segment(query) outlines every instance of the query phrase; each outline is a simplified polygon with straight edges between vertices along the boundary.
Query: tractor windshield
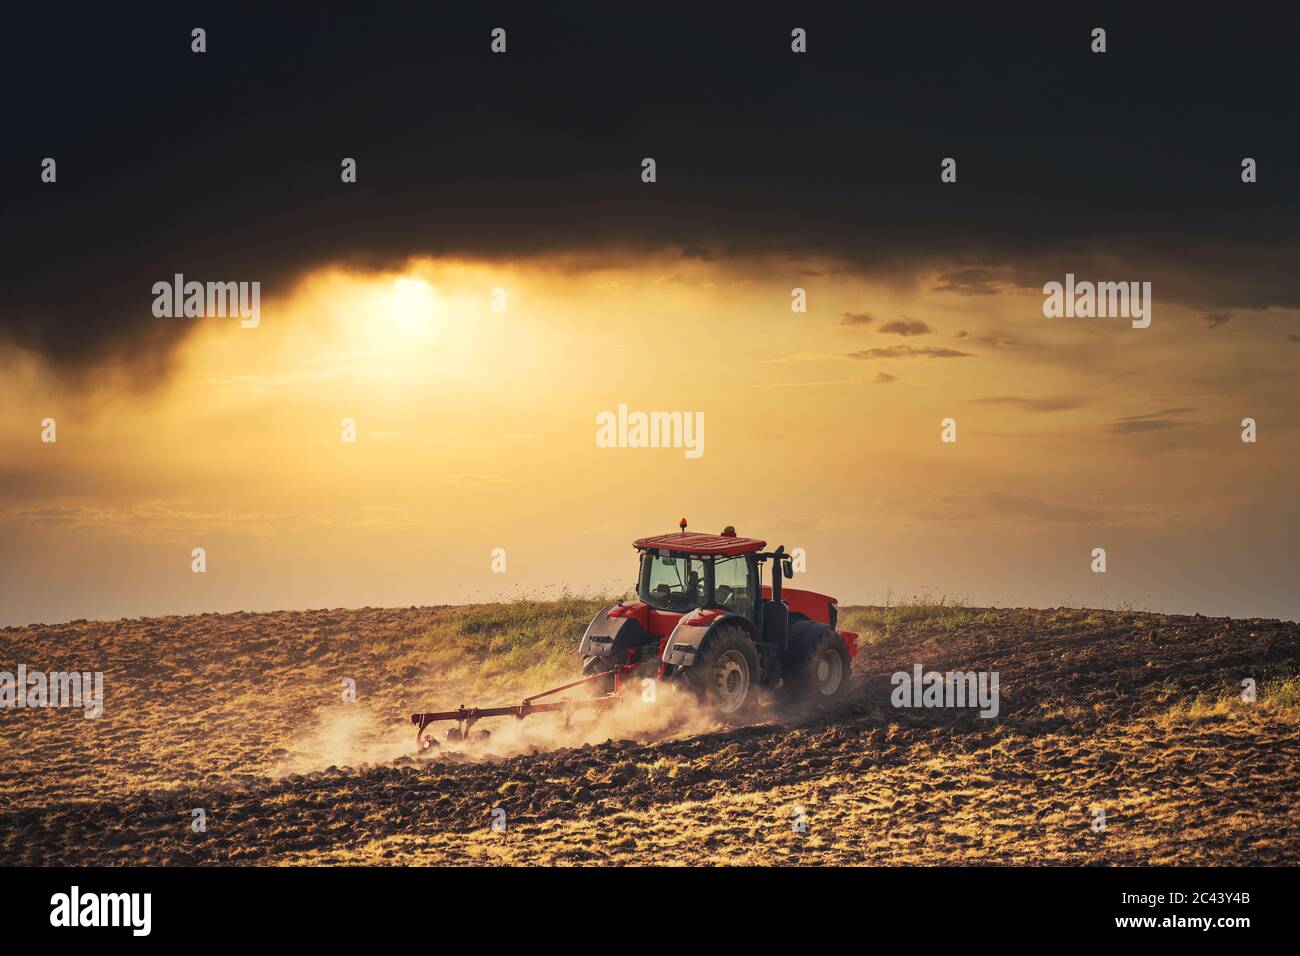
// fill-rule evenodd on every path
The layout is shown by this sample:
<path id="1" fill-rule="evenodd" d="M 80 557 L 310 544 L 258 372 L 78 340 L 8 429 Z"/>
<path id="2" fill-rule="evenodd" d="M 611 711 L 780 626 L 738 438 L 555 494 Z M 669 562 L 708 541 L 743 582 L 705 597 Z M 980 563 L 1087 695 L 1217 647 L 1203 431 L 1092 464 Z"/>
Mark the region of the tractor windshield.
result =
<path id="1" fill-rule="evenodd" d="M 682 612 L 702 606 L 705 598 L 705 562 L 699 558 L 668 554 L 664 555 L 656 551 L 648 551 L 643 554 L 639 590 L 641 599 L 653 607 L 663 610 Z"/>

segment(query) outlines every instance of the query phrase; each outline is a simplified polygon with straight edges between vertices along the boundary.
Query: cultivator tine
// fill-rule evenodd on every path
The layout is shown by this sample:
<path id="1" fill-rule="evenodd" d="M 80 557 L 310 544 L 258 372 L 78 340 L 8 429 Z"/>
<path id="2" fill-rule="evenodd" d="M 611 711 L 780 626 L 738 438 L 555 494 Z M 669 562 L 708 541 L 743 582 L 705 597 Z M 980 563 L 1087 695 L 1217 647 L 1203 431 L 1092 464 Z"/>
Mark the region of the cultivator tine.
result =
<path id="1" fill-rule="evenodd" d="M 432 721 L 423 719 L 431 715 L 418 714 L 412 716 L 412 720 L 417 726 L 417 752 L 422 753 L 426 750 L 438 745 L 437 741 L 431 738 L 427 739 L 424 737 L 426 729 Z"/>
<path id="2" fill-rule="evenodd" d="M 602 696 L 584 699 L 563 699 L 558 701 L 537 703 L 542 698 L 595 681 L 609 678 L 610 672 L 597 673 L 539 693 L 524 699 L 519 705 L 490 708 L 466 708 L 463 704 L 455 711 L 429 712 L 412 714 L 410 720 L 417 728 L 417 747 L 420 753 L 438 745 L 436 740 L 425 735 L 432 723 L 443 721 L 455 721 L 457 726 L 447 731 L 447 740 L 470 740 L 472 726 L 482 718 L 509 716 L 521 720 L 534 713 L 561 713 L 567 728 L 575 709 L 589 708 L 596 710 L 612 707 L 621 699 L 622 678 L 638 665 L 630 663 L 612 668 L 615 690 Z M 481 731 L 482 736 L 487 736 L 487 731 Z"/>

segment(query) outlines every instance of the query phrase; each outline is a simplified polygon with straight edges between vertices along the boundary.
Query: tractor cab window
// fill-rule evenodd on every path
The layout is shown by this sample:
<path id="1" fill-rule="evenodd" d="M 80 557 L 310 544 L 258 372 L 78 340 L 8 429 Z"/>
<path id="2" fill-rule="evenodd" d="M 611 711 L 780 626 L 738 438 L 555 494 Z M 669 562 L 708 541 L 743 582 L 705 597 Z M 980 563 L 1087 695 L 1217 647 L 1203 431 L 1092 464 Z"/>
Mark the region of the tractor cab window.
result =
<path id="1" fill-rule="evenodd" d="M 684 611 L 701 606 L 704 596 L 705 581 L 704 562 L 700 559 L 674 555 L 662 556 L 657 552 L 649 552 L 644 555 L 641 579 L 641 598 L 652 606 L 663 610 Z"/>
<path id="2" fill-rule="evenodd" d="M 746 556 L 718 559 L 714 565 L 714 605 L 742 615 L 749 615 L 753 593 L 751 585 L 750 565 Z"/>

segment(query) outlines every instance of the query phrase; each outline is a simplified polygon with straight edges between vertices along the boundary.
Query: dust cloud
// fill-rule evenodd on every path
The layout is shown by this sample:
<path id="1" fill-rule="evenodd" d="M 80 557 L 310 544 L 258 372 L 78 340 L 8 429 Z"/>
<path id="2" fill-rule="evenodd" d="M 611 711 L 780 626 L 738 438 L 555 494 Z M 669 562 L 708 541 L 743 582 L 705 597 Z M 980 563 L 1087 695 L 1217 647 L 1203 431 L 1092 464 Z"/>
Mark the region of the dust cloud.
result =
<path id="1" fill-rule="evenodd" d="M 511 717 L 485 718 L 474 724 L 473 731 L 489 731 L 488 738 L 446 742 L 443 732 L 457 725 L 453 720 L 431 724 L 424 736 L 435 744 L 421 754 L 416 747 L 416 730 L 405 713 L 399 720 L 351 705 L 337 704 L 317 713 L 315 725 L 287 746 L 287 753 L 272 770 L 273 777 L 338 768 L 385 764 L 407 758 L 425 761 L 499 758 L 626 739 L 642 743 L 717 730 L 725 726 L 691 693 L 673 685 L 649 684 L 641 687 L 630 685 L 612 707 L 582 707 L 583 698 L 574 697 L 575 707 L 567 722 L 562 713 L 534 713 L 521 720 Z"/>

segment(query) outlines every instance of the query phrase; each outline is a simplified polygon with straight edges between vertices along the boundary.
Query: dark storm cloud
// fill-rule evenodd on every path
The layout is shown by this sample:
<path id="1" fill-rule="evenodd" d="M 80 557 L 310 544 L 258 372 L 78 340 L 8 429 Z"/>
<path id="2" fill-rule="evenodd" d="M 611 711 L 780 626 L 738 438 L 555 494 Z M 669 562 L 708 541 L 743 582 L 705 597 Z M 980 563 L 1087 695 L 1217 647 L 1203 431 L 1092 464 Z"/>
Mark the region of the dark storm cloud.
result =
<path id="1" fill-rule="evenodd" d="M 1088 52 L 1089 19 L 977 11 L 898 14 L 871 8 L 770 14 L 658 6 L 630 17 L 609 6 L 475 10 L 428 4 L 369 13 L 275 7 L 44 9 L 26 4 L 4 22 L 3 267 L 0 271 L 0 336 L 41 351 L 66 368 L 126 359 L 145 381 L 159 374 L 169 346 L 198 320 L 154 319 L 150 286 L 179 272 L 200 280 L 259 280 L 270 298 L 305 270 L 337 260 L 377 268 L 416 254 L 514 257 L 569 250 L 674 250 L 697 259 L 756 254 L 837 257 L 843 270 L 901 278 L 935 270 L 940 290 L 975 295 L 1040 285 L 1100 248 L 1134 277 L 1162 276 L 1158 296 L 1206 310 L 1300 307 L 1300 202 L 1281 158 L 1300 154 L 1289 102 L 1295 88 L 1294 25 L 1266 10 L 1245 18 L 1108 12 L 1111 53 Z M 1237 175 L 1242 155 L 1259 159 L 1262 181 L 1246 187 Z M 809 53 L 792 55 L 788 39 L 793 22 L 808 29 Z M 489 30 L 508 28 L 508 54 L 489 53 Z M 191 27 L 208 29 L 208 53 L 189 52 Z M 359 183 L 339 183 L 342 157 L 357 159 Z M 939 161 L 957 158 L 958 183 L 939 183 Z M 58 183 L 38 181 L 43 156 L 58 160 Z M 659 182 L 641 183 L 640 160 L 655 157 Z"/>

